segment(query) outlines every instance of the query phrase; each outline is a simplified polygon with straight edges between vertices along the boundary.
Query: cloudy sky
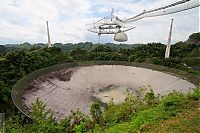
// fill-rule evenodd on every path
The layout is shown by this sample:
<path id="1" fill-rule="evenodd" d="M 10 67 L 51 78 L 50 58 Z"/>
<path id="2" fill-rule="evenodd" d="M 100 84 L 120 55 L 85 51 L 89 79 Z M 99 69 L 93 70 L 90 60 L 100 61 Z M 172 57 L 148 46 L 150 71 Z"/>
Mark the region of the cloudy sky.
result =
<path id="1" fill-rule="evenodd" d="M 113 7 L 115 8 L 115 15 L 124 18 L 134 16 L 146 9 L 146 10 L 155 8 L 166 5 L 180 0 L 0 0 L 0 44 L 21 43 L 25 42 L 36 43 L 40 42 L 45 43 L 47 42 L 46 24 L 47 19 L 49 23 L 52 43 L 60 42 L 63 43 L 68 43 L 70 42 L 75 43 L 88 41 L 96 43 L 98 39 L 97 35 L 89 32 L 87 30 L 86 24 L 90 23 L 108 15 Z M 199 20 L 200 15 L 199 8 L 195 8 L 190 10 L 179 13 L 166 16 L 151 18 L 146 18 L 136 22 L 132 23 L 137 29 L 127 32 L 129 39 L 127 43 L 133 44 L 138 43 L 159 42 L 166 43 L 167 41 L 169 31 L 170 19 L 174 18 L 173 43 L 186 40 L 191 33 L 198 32 L 200 27 Z M 111 35 L 103 35 L 100 41 L 104 43 L 109 42 L 114 42 Z"/>

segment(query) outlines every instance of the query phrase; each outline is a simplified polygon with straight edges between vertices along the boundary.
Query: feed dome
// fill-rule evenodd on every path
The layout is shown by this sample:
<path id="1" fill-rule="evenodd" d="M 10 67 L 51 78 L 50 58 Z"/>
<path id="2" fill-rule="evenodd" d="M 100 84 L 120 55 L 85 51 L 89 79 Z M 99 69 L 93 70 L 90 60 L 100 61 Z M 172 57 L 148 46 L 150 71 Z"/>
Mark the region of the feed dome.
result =
<path id="1" fill-rule="evenodd" d="M 116 33 L 114 37 L 114 40 L 120 42 L 124 42 L 128 40 L 127 34 L 124 32 L 118 32 L 120 33 Z"/>

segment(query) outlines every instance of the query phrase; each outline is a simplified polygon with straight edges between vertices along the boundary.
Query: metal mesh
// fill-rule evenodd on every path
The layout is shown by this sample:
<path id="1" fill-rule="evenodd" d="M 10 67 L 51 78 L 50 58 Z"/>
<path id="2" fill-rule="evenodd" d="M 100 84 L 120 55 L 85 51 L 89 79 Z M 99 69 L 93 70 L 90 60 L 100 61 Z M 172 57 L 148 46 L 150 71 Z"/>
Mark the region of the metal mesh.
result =
<path id="1" fill-rule="evenodd" d="M 11 93 L 11 95 L 13 102 L 18 109 L 24 114 L 28 117 L 30 116 L 24 112 L 26 112 L 22 105 L 22 96 L 24 92 L 30 83 L 40 77 L 46 74 L 59 70 L 72 67 L 84 66 L 97 65 L 108 65 L 108 63 L 107 61 L 89 61 L 87 62 L 81 62 L 71 63 L 59 64 L 49 67 L 41 69 L 29 74 L 25 77 L 19 80 L 13 87 Z M 199 77 L 194 77 L 196 76 L 192 74 L 188 74 L 187 72 L 171 68 L 150 64 L 134 62 L 115 61 L 111 61 L 109 64 L 110 65 L 119 65 L 132 66 L 146 68 L 150 69 L 164 72 L 181 77 L 182 78 L 186 78 L 190 81 L 197 85 L 200 83 L 200 81 Z"/>

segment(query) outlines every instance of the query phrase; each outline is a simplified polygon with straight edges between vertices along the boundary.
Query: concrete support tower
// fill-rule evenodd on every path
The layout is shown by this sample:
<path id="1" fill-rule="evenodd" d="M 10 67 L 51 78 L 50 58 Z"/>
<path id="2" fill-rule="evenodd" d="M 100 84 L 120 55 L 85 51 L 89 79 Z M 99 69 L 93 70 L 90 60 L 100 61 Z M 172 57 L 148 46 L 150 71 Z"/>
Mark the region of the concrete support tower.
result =
<path id="1" fill-rule="evenodd" d="M 52 47 L 51 42 L 49 30 L 48 21 L 47 22 L 47 29 L 48 41 L 48 48 Z"/>
<path id="2" fill-rule="evenodd" d="M 168 43 L 166 49 L 165 56 L 165 60 L 167 57 L 168 59 L 170 55 L 171 41 L 172 35 L 172 31 L 173 23 L 174 19 L 171 19 L 170 31 L 169 34 Z"/>

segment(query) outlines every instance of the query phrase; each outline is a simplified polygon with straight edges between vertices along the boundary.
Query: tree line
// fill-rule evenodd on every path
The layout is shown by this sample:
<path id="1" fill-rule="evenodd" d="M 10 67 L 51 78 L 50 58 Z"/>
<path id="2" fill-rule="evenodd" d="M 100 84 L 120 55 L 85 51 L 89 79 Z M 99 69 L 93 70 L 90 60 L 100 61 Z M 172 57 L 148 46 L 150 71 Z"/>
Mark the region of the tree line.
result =
<path id="1" fill-rule="evenodd" d="M 0 74 L 0 112 L 9 112 L 13 107 L 10 94 L 12 87 L 16 82 L 18 80 L 27 74 L 39 69 L 60 63 L 66 62 L 81 61 L 119 61 L 142 62 L 149 63 L 166 66 L 187 71 L 194 74 L 199 75 L 200 73 L 200 49 L 199 45 L 200 39 L 200 33 L 196 33 L 190 36 L 189 41 L 184 42 L 180 42 L 172 46 L 171 51 L 171 57 L 168 59 L 164 59 L 166 45 L 159 43 L 151 43 L 144 45 L 131 46 L 122 44 L 116 45 L 112 44 L 104 45 L 95 45 L 89 42 L 83 43 L 78 44 L 73 46 L 74 48 L 69 51 L 62 50 L 62 44 L 57 44 L 50 48 L 31 45 L 28 42 L 22 45 L 30 48 L 19 48 L 11 50 L 11 48 L 8 49 L 4 46 L 0 46 Z"/>

